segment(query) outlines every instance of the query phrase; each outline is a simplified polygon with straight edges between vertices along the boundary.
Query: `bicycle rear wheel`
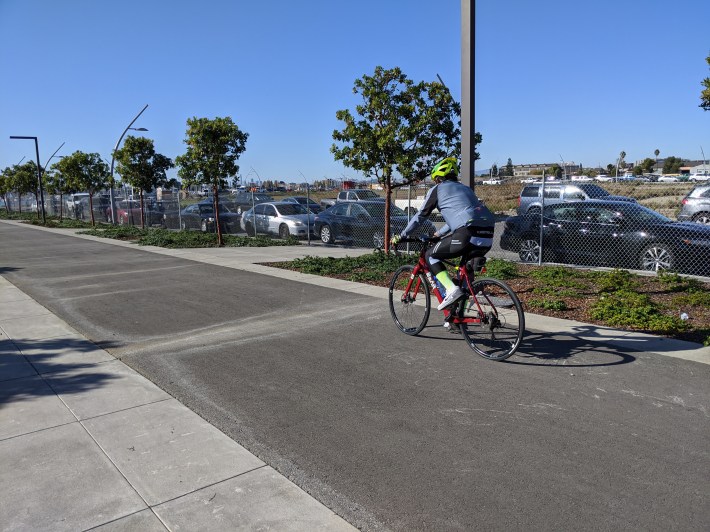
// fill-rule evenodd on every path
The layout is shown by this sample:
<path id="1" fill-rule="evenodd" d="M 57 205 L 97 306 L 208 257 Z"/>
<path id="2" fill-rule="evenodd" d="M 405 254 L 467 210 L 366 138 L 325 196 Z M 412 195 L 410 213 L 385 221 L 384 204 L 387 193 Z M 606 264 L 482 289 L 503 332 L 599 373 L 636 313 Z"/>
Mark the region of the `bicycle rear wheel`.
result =
<path id="1" fill-rule="evenodd" d="M 417 335 L 426 325 L 431 311 L 431 298 L 425 276 L 421 273 L 412 279 L 414 267 L 410 265 L 406 265 L 399 268 L 392 277 L 389 288 L 389 305 L 392 318 L 399 329 L 407 335 Z M 408 291 L 407 287 L 410 283 L 411 278 L 411 284 Z"/>
<path id="2" fill-rule="evenodd" d="M 499 280 L 490 278 L 482 278 L 474 281 L 472 286 L 473 294 L 459 304 L 457 317 L 464 337 L 470 348 L 482 357 L 495 361 L 505 360 L 516 352 L 522 340 L 525 328 L 525 318 L 521 303 L 513 290 L 505 283 Z"/>

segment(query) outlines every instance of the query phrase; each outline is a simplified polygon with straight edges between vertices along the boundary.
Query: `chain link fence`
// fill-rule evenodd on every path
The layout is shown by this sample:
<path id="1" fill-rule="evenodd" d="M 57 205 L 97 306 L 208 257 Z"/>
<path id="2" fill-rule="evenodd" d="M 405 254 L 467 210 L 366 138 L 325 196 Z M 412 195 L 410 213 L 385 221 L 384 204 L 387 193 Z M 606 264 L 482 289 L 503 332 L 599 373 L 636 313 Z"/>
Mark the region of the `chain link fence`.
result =
<path id="1" fill-rule="evenodd" d="M 597 185 L 565 184 L 544 185 L 539 184 L 522 186 L 517 216 L 508 217 L 501 225 L 498 232 L 500 251 L 503 256 L 534 264 L 553 263 L 581 266 L 620 268 L 655 272 L 663 270 L 703 276 L 710 276 L 710 185 L 698 185 L 685 196 L 673 199 L 680 208 L 675 217 L 667 216 L 646 206 L 632 196 L 613 196 Z"/>

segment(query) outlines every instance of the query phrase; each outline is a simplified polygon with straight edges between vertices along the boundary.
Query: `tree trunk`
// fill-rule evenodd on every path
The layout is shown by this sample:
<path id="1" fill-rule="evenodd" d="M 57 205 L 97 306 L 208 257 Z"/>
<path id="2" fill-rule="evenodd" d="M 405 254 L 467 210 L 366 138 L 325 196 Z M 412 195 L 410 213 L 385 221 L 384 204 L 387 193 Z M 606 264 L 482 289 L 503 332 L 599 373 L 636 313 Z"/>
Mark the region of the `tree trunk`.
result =
<path id="1" fill-rule="evenodd" d="M 22 213 L 21 206 L 22 198 L 22 194 L 18 194 L 18 214 L 20 214 Z"/>
<path id="2" fill-rule="evenodd" d="M 215 221 L 218 240 L 218 246 L 223 248 L 224 244 L 221 228 L 218 205 L 219 205 L 218 192 L 218 187 L 215 185 L 213 185 L 213 200 L 215 217 Z"/>
<path id="3" fill-rule="evenodd" d="M 40 220 L 40 201 L 39 196 L 37 191 L 34 192 L 36 202 L 37 210 L 37 219 Z"/>
<path id="4" fill-rule="evenodd" d="M 140 205 L 141 230 L 145 228 L 144 223 L 145 216 L 144 215 L 144 201 L 143 190 L 142 187 L 139 191 Z"/>
<path id="5" fill-rule="evenodd" d="M 93 207 L 93 193 L 89 191 L 89 200 L 90 216 L 92 227 L 95 227 L 95 223 Z"/>
<path id="6" fill-rule="evenodd" d="M 64 194 L 60 193 L 60 201 L 59 208 L 60 206 L 59 213 L 59 221 L 61 224 L 63 217 L 63 195 Z"/>

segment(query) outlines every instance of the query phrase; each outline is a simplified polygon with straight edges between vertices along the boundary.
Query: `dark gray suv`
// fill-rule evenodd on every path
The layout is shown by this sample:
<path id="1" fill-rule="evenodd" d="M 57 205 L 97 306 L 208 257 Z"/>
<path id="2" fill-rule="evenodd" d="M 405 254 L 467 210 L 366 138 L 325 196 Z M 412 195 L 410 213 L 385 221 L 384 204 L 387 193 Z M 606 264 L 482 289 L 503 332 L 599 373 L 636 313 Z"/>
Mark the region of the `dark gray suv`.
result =
<path id="1" fill-rule="evenodd" d="M 710 185 L 700 185 L 693 188 L 683 200 L 681 210 L 678 216 L 678 221 L 691 221 L 707 225 L 710 225 Z"/>
<path id="2" fill-rule="evenodd" d="M 623 196 L 615 196 L 596 184 L 588 183 L 545 183 L 544 190 L 544 202 L 546 206 L 565 202 L 590 200 L 595 199 L 621 201 L 636 202 L 634 198 Z M 518 203 L 518 214 L 540 214 L 542 206 L 542 183 L 526 185 L 521 192 Z"/>

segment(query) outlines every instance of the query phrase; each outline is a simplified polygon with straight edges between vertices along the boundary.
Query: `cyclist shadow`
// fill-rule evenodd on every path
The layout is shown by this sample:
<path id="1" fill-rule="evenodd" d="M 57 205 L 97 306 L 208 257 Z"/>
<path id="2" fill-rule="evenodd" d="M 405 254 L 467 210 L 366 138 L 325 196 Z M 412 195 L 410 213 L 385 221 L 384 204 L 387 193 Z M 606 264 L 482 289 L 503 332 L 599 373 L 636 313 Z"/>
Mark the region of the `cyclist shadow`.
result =
<path id="1" fill-rule="evenodd" d="M 607 344 L 578 337 L 572 334 L 562 333 L 539 333 L 527 332 L 516 354 L 506 361 L 506 363 L 532 366 L 591 367 L 611 366 L 631 363 L 636 361 L 636 357 L 628 353 L 626 349 Z"/>

